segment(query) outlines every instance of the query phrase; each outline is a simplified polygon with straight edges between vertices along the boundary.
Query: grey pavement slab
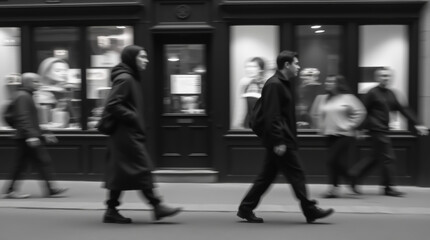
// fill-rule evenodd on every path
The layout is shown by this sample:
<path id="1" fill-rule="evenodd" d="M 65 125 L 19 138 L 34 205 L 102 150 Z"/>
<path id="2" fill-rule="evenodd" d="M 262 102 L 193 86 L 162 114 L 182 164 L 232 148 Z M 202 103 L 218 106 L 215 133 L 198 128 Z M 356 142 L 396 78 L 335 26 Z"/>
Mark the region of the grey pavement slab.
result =
<path id="1" fill-rule="evenodd" d="M 322 208 L 333 207 L 336 212 L 350 213 L 419 214 L 430 215 L 430 188 L 425 188 L 405 186 L 399 186 L 398 189 L 407 193 L 406 197 L 397 198 L 380 195 L 380 188 L 376 186 L 360 186 L 364 195 L 358 196 L 351 194 L 347 187 L 342 187 L 342 198 L 334 199 L 324 199 L 319 196 L 329 187 L 324 184 L 313 184 L 308 186 L 310 197 L 317 200 Z M 157 183 L 157 191 L 166 203 L 173 206 L 181 206 L 186 211 L 198 211 L 235 212 L 239 203 L 250 186 L 248 183 Z M 23 180 L 20 186 L 20 192 L 30 193 L 33 197 L 26 199 L 0 199 L 0 208 L 82 209 L 100 210 L 105 208 L 104 203 L 106 195 L 106 189 L 102 188 L 102 182 L 70 181 L 58 181 L 57 186 L 70 188 L 68 192 L 62 196 L 54 198 L 44 198 L 41 186 L 37 180 Z M 265 195 L 256 211 L 265 212 L 301 212 L 289 184 L 278 183 L 273 185 Z M 125 210 L 147 210 L 151 207 L 144 202 L 137 191 L 126 191 L 121 198 L 123 203 L 119 208 Z M 0 186 L 4 186 L 5 181 L 0 179 Z"/>

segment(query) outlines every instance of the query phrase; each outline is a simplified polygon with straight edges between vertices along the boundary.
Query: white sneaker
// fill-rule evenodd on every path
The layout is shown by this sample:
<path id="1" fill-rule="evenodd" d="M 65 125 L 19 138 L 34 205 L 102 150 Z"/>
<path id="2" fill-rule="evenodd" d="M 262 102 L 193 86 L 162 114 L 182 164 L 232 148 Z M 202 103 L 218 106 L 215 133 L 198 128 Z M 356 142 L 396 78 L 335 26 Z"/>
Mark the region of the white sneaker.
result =
<path id="1" fill-rule="evenodd" d="M 28 194 L 21 194 L 14 191 L 7 193 L 3 195 L 3 198 L 16 199 L 23 199 L 28 198 L 32 195 Z"/>

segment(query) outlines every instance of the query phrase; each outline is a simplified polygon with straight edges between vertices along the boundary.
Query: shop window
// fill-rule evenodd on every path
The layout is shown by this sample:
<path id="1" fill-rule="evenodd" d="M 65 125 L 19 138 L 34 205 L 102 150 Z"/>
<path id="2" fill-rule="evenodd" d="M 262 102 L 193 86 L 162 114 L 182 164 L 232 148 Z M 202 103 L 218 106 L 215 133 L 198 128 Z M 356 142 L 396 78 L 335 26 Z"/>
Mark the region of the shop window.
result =
<path id="1" fill-rule="evenodd" d="M 80 129 L 81 107 L 81 71 L 79 67 L 81 50 L 79 43 L 79 28 L 73 27 L 39 27 L 34 29 L 34 44 L 36 56 L 37 72 L 42 78 L 42 86 L 34 94 L 35 101 L 38 103 L 40 124 L 47 129 Z"/>
<path id="2" fill-rule="evenodd" d="M 0 66 L 0 105 L 1 109 L 4 109 L 5 105 L 10 101 L 20 82 L 21 62 L 21 35 L 20 28 L 0 28 L 0 56 L 8 56 L 2 58 Z M 0 123 L 0 130 L 12 129 L 8 125 L 3 122 L 3 118 L 1 118 Z"/>
<path id="3" fill-rule="evenodd" d="M 296 27 L 296 44 L 301 70 L 297 79 L 296 109 L 297 127 L 303 131 L 306 129 L 314 129 L 316 125 L 312 121 L 309 112 L 317 95 L 324 93 L 324 83 L 327 76 L 335 74 L 342 74 L 342 70 L 340 66 L 341 62 L 341 38 L 342 30 L 341 26 L 331 25 L 301 25 Z"/>
<path id="4" fill-rule="evenodd" d="M 206 65 L 205 58 L 206 60 L 206 46 L 203 44 L 166 44 L 164 47 L 164 66 L 166 66 L 166 77 L 164 77 L 164 92 L 163 103 L 164 107 L 163 112 L 165 114 L 206 114 L 206 100 L 205 87 Z"/>
<path id="5" fill-rule="evenodd" d="M 362 25 L 359 30 L 359 65 L 361 72 L 360 80 L 358 84 L 358 94 L 365 94 L 371 88 L 379 84 L 375 81 L 374 74 L 375 70 L 382 67 L 389 68 L 392 73 L 391 86 L 401 103 L 407 105 L 408 93 L 408 79 L 409 71 L 408 67 L 409 59 L 409 53 L 408 28 L 404 25 Z M 403 116 L 397 112 L 392 112 L 390 119 L 390 128 L 393 130 L 407 130 L 407 122 Z"/>
<path id="6" fill-rule="evenodd" d="M 90 49 L 89 53 L 90 67 L 86 69 L 86 86 L 88 117 L 87 125 L 88 129 L 93 129 L 100 118 L 102 113 L 105 100 L 111 88 L 110 73 L 111 68 L 121 62 L 120 56 L 122 50 L 125 46 L 133 44 L 133 28 L 129 26 L 94 26 L 87 28 L 87 33 Z"/>
<path id="7" fill-rule="evenodd" d="M 234 26 L 230 27 L 230 128 L 235 130 L 242 129 L 249 129 L 248 115 L 256 101 L 261 95 L 261 90 L 266 80 L 273 74 L 276 69 L 276 58 L 279 53 L 279 27 L 270 25 L 249 25 L 245 26 Z"/>
<path id="8" fill-rule="evenodd" d="M 104 102 L 110 90 L 110 69 L 120 62 L 120 53 L 124 47 L 133 43 L 133 29 L 129 26 L 91 26 L 85 28 L 85 40 L 81 38 L 82 27 L 38 27 L 34 29 L 34 43 L 36 58 L 36 66 L 43 79 L 43 86 L 34 95 L 39 107 L 39 117 L 43 127 L 54 130 L 67 130 L 82 129 L 86 126 L 81 126 L 82 118 L 87 124 L 86 129 L 92 129 L 100 118 Z M 82 55 L 88 60 L 87 68 L 82 72 Z M 81 73 L 86 74 L 86 88 L 83 88 Z M 84 41 L 88 51 L 84 52 Z M 84 103 L 86 111 L 81 111 Z M 86 89 L 85 95 L 81 89 Z"/>

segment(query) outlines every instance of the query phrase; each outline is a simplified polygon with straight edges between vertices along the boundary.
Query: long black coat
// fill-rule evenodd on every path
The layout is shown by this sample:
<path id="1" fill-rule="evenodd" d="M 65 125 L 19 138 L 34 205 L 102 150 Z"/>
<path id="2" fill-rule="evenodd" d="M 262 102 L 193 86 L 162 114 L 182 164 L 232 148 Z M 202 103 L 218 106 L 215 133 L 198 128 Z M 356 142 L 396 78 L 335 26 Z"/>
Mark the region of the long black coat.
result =
<path id="1" fill-rule="evenodd" d="M 144 114 L 142 90 L 137 72 L 125 64 L 121 63 L 112 69 L 111 79 L 113 83 L 112 88 L 106 103 L 106 111 L 111 112 L 117 122 L 116 128 L 112 135 L 108 138 L 108 154 L 106 167 L 105 184 L 106 188 L 112 190 L 139 190 L 153 188 L 152 171 L 152 163 L 145 145 L 145 137 Z"/>

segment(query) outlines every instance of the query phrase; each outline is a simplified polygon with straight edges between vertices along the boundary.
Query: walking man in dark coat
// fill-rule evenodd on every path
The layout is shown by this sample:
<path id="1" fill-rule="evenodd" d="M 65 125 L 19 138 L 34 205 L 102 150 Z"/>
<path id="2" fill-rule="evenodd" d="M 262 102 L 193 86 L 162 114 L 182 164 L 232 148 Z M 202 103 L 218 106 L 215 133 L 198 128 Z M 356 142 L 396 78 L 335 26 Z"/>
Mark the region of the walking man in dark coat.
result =
<path id="1" fill-rule="evenodd" d="M 409 111 L 407 107 L 401 105 L 393 91 L 388 88 L 391 83 L 393 71 L 388 68 L 382 68 L 375 71 L 375 79 L 379 84 L 375 87 L 371 89 L 364 95 L 363 102 L 366 108 L 368 114 L 366 119 L 360 127 L 368 130 L 372 144 L 372 150 L 369 158 L 364 158 L 355 164 L 350 171 L 353 181 L 353 188 L 375 167 L 379 164 L 382 165 L 382 179 L 381 183 L 383 195 L 395 197 L 403 197 L 405 193 L 394 189 L 395 163 L 395 156 L 390 137 L 388 136 L 390 129 L 389 125 L 390 121 L 390 112 L 394 111 L 398 111 L 404 115 L 414 126 L 419 135 L 428 135 L 428 131 L 427 126 L 419 125 L 415 116 Z M 362 193 L 358 191 L 356 193 Z"/>
<path id="2" fill-rule="evenodd" d="M 139 190 L 141 193 L 153 207 L 154 211 L 154 218 L 158 220 L 164 217 L 171 216 L 178 213 L 181 209 L 168 207 L 162 204 L 160 199 L 155 193 L 153 189 L 154 188 L 152 171 L 153 169 L 151 160 L 145 145 L 146 138 L 144 121 L 143 92 L 139 72 L 146 69 L 148 62 L 146 50 L 139 46 L 131 45 L 124 48 L 121 54 L 121 62 L 113 68 L 111 74 L 112 88 L 106 103 L 105 111 L 111 115 L 116 124 L 113 132 L 108 139 L 108 153 L 106 169 L 105 187 L 109 190 L 107 203 L 107 209 L 102 222 L 109 223 L 131 223 L 132 220 L 119 214 L 117 208 L 122 191 L 129 190 Z"/>
<path id="3" fill-rule="evenodd" d="M 44 140 L 48 143 L 57 143 L 57 138 L 47 131 L 43 131 L 40 127 L 36 105 L 33 99 L 33 92 L 37 90 L 40 85 L 40 75 L 33 73 L 23 73 L 21 80 L 21 85 L 13 101 L 14 128 L 16 128 L 16 132 L 15 137 L 17 145 L 16 158 L 15 166 L 11 174 L 11 181 L 7 184 L 7 188 L 4 198 L 29 198 L 30 194 L 19 194 L 16 190 L 16 181 L 19 180 L 22 174 L 26 169 L 30 163 L 36 168 L 45 183 L 46 192 L 46 196 L 52 196 L 60 194 L 66 191 L 66 188 L 57 188 L 53 187 L 52 178 L 53 169 L 50 157 L 44 146 Z"/>
<path id="4" fill-rule="evenodd" d="M 263 144 L 266 148 L 266 155 L 263 168 L 251 188 L 245 196 L 240 204 L 237 216 L 253 223 L 262 223 L 263 219 L 256 216 L 253 211 L 259 203 L 261 198 L 275 179 L 279 170 L 291 185 L 296 196 L 300 203 L 304 215 L 308 223 L 312 223 L 317 219 L 326 217 L 333 213 L 333 209 L 324 210 L 316 206 L 316 201 L 309 199 L 306 187 L 305 176 L 300 163 L 298 155 L 297 130 L 295 112 L 295 103 L 293 91 L 294 84 L 293 80 L 297 75 L 300 68 L 298 60 L 298 56 L 295 52 L 287 51 L 282 51 L 277 58 L 277 71 L 265 84 L 262 91 L 261 101 L 263 114 L 263 122 L 264 128 L 262 136 Z"/>

